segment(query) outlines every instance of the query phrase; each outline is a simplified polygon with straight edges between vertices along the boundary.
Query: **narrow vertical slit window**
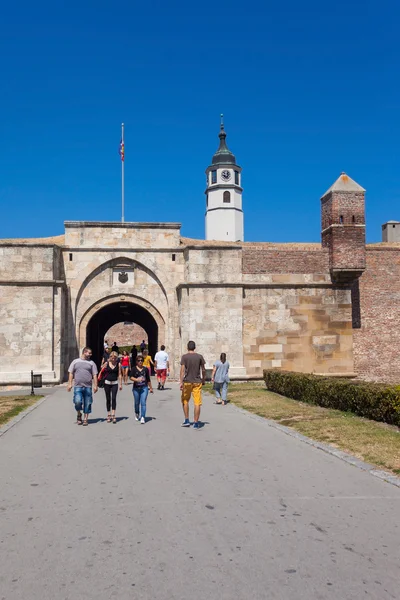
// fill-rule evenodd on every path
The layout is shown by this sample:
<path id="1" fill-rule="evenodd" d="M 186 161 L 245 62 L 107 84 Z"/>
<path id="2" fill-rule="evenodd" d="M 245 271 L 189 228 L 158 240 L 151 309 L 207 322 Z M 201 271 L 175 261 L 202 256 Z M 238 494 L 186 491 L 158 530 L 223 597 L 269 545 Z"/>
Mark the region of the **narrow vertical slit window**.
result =
<path id="1" fill-rule="evenodd" d="M 339 223 L 342 224 L 343 224 L 344 220 L 343 222 L 343 217 L 341 214 L 339 218 Z"/>
<path id="2" fill-rule="evenodd" d="M 237 171 L 235 171 L 235 184 L 238 185 L 239 185 L 239 172 Z"/>
<path id="3" fill-rule="evenodd" d="M 223 194 L 223 202 L 226 203 L 230 203 L 231 201 L 231 196 L 229 191 L 225 191 Z"/>
<path id="4" fill-rule="evenodd" d="M 175 261 L 176 260 L 176 256 L 173 252 L 172 257 L 172 261 Z"/>
<path id="5" fill-rule="evenodd" d="M 72 261 L 73 259 L 73 254 L 71 253 L 69 253 L 69 261 Z"/>
<path id="6" fill-rule="evenodd" d="M 217 172 L 218 171 L 214 170 L 212 171 L 211 172 L 211 183 L 213 184 L 217 183 Z"/>

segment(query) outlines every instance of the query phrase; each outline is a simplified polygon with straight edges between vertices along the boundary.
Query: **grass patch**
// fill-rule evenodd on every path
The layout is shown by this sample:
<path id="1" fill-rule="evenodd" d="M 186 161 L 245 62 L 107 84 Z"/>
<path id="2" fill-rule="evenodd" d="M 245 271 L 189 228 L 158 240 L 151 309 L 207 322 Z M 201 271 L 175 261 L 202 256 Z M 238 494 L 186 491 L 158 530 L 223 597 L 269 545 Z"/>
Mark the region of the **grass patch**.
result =
<path id="1" fill-rule="evenodd" d="M 34 404 L 44 396 L 37 395 L 33 396 L 27 395 L 22 396 L 14 395 L 5 395 L 0 397 L 0 426 L 5 424 L 11 419 L 30 406 Z"/>
<path id="2" fill-rule="evenodd" d="M 252 382 L 240 384 L 231 384 L 228 393 L 229 400 L 239 407 L 289 427 L 311 438 L 331 445 L 341 450 L 348 452 L 365 461 L 398 475 L 400 474 L 400 430 L 396 427 L 358 417 L 353 414 L 325 408 L 293 400 L 267 390 L 264 385 Z M 211 384 L 207 384 L 204 390 L 213 393 Z"/>

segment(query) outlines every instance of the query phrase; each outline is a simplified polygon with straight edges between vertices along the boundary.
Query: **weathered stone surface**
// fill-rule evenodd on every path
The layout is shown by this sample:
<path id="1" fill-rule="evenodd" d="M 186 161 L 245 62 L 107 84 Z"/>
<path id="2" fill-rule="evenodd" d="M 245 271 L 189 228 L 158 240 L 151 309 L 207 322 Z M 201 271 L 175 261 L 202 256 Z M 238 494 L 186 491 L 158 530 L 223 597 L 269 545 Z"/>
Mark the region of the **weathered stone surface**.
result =
<path id="1" fill-rule="evenodd" d="M 210 369 L 221 352 L 227 352 L 232 377 L 261 377 L 264 367 L 309 372 L 348 375 L 356 370 L 371 378 L 400 380 L 400 367 L 396 328 L 400 303 L 398 284 L 400 248 L 367 247 L 367 269 L 358 284 L 335 285 L 331 280 L 330 261 L 337 259 L 318 244 L 259 244 L 208 242 L 179 238 L 179 224 L 66 223 L 66 235 L 45 240 L 0 240 L 0 342 L 2 349 L 0 383 L 28 382 L 31 369 L 43 373 L 48 383 L 63 380 L 69 363 L 87 342 L 91 322 L 99 312 L 112 306 L 118 306 L 118 319 L 108 324 L 102 335 L 115 323 L 125 320 L 124 307 L 133 305 L 153 320 L 158 333 L 157 344 L 165 343 L 170 356 L 172 375 L 178 376 L 181 356 L 189 339 L 194 339 Z"/>

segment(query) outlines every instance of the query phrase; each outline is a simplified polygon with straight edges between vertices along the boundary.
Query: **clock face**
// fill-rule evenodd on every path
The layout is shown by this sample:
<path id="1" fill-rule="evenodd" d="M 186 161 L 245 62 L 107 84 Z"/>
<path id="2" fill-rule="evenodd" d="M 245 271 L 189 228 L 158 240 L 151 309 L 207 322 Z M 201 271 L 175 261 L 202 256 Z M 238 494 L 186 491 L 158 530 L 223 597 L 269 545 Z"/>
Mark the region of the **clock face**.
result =
<path id="1" fill-rule="evenodd" d="M 221 173 L 221 177 L 223 181 L 229 181 L 231 178 L 231 174 L 229 170 L 223 170 Z"/>

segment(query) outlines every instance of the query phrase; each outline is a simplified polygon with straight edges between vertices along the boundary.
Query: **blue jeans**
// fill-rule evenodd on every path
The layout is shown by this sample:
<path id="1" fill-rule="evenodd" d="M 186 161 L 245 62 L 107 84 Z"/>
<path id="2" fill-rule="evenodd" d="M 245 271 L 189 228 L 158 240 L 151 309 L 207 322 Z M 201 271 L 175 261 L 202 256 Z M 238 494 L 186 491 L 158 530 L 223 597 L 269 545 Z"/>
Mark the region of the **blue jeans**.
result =
<path id="1" fill-rule="evenodd" d="M 144 418 L 146 417 L 146 402 L 149 390 L 148 386 L 144 386 L 140 387 L 132 387 L 134 399 L 134 408 L 136 415 L 139 415 L 139 408 L 140 410 L 140 416 Z"/>
<path id="2" fill-rule="evenodd" d="M 74 386 L 73 400 L 76 411 L 79 412 L 83 411 L 84 414 L 91 414 L 92 396 L 92 387 L 86 387 Z"/>
<path id="3" fill-rule="evenodd" d="M 227 401 L 228 382 L 224 382 L 220 383 L 216 382 L 214 384 L 214 388 L 217 400 L 220 400 L 222 397 L 222 401 L 225 402 Z"/>

